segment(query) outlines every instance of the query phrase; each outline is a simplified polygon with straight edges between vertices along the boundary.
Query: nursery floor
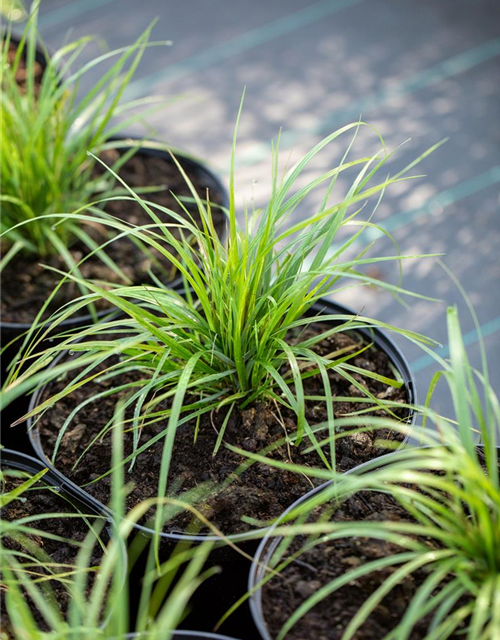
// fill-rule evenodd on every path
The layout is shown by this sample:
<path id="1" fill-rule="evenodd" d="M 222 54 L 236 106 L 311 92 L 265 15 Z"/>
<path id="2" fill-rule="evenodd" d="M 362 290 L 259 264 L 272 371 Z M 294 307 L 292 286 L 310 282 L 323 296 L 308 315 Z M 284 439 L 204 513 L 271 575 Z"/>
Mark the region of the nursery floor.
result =
<path id="1" fill-rule="evenodd" d="M 227 176 L 233 125 L 244 85 L 248 88 L 238 144 L 238 185 L 240 192 L 260 206 L 269 192 L 270 140 L 283 126 L 282 161 L 297 159 L 325 134 L 359 117 L 377 125 L 391 147 L 411 137 L 399 154 L 398 167 L 443 137 L 451 139 L 421 166 L 427 177 L 410 186 L 408 182 L 388 193 L 377 214 L 398 241 L 403 254 L 440 253 L 462 283 L 476 308 L 489 353 L 492 382 L 499 389 L 500 307 L 498 292 L 500 229 L 498 216 L 500 172 L 500 5 L 493 0 L 289 0 L 239 2 L 194 0 L 185 3 L 154 0 L 43 0 L 41 30 L 51 48 L 57 47 L 69 37 L 90 34 L 106 38 L 111 48 L 127 45 L 158 15 L 154 38 L 172 40 L 174 46 L 147 50 L 137 77 L 127 95 L 161 94 L 178 100 L 147 120 L 155 129 L 154 135 L 207 159 L 222 176 Z M 379 290 L 345 291 L 337 298 L 352 307 L 397 325 L 427 333 L 447 346 L 445 312 L 447 304 L 459 304 L 463 329 L 477 365 L 477 333 L 454 284 L 432 258 L 407 262 L 404 285 L 410 290 L 439 298 L 444 302 L 411 301 L 407 309 Z M 416 374 L 421 398 L 433 368 L 431 360 L 411 344 L 402 344 Z M 342 149 L 339 144 L 324 153 L 310 170 L 324 170 L 339 160 Z M 383 266 L 377 274 L 383 278 L 394 279 L 393 268 Z M 439 399 L 441 410 L 448 412 L 450 400 L 443 392 Z M 314 202 L 297 210 L 297 217 L 310 215 Z M 92 85 L 98 76 L 97 70 L 81 87 Z M 379 251 L 390 251 L 391 244 L 382 242 Z"/>

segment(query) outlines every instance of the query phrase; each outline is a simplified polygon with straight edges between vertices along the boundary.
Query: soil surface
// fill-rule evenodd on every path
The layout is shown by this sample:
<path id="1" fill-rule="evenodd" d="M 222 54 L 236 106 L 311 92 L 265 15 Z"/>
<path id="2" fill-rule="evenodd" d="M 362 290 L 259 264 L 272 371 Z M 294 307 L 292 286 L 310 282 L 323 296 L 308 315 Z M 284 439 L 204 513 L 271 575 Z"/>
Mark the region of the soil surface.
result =
<path id="1" fill-rule="evenodd" d="M 240 519 L 245 515 L 262 520 L 276 518 L 288 506 L 312 487 L 311 481 L 302 475 L 279 470 L 257 462 L 237 477 L 234 473 L 246 458 L 223 447 L 213 456 L 217 435 L 225 416 L 225 411 L 202 417 L 196 442 L 194 442 L 195 424 L 187 424 L 178 430 L 170 466 L 169 487 L 176 486 L 176 496 L 207 481 L 219 487 L 203 501 L 202 512 L 226 534 L 246 531 L 251 527 Z M 103 503 L 109 502 L 109 477 L 96 481 L 110 466 L 111 445 L 109 434 L 96 441 L 74 470 L 73 465 L 85 448 L 113 416 L 118 394 L 86 405 L 77 413 L 64 437 L 56 459 L 57 468 Z M 281 406 L 257 403 L 244 410 L 232 410 L 223 441 L 255 453 L 272 444 L 276 447 L 269 455 L 278 460 L 313 466 L 325 466 L 317 453 L 303 453 L 309 443 L 305 439 L 300 447 L 278 442 L 296 431 L 296 419 L 294 413 Z M 39 422 L 42 445 L 47 455 L 51 457 L 57 435 L 66 418 L 77 404 L 110 386 L 117 386 L 126 380 L 122 377 L 114 381 L 92 382 L 79 389 L 69 397 L 63 398 L 44 414 Z M 128 507 L 156 494 L 164 439 L 160 439 L 138 456 L 132 471 L 126 466 L 126 480 L 135 486 L 128 497 Z M 379 431 L 340 438 L 336 452 L 338 469 L 346 470 L 384 453 L 375 443 L 376 439 L 401 439 L 395 432 Z M 351 361 L 354 365 L 388 376 L 393 375 L 386 355 L 372 347 Z M 315 349 L 323 355 L 343 347 L 360 348 L 359 337 L 339 333 L 320 342 Z M 376 381 L 354 374 L 375 395 L 403 402 L 407 399 L 405 389 L 396 390 Z M 363 394 L 341 376 L 331 370 L 329 375 L 334 396 L 358 396 Z M 327 420 L 325 402 L 307 401 L 306 418 L 312 426 Z M 305 395 L 323 395 L 322 381 L 315 376 L 304 380 Z M 140 443 L 145 443 L 166 427 L 166 420 L 143 428 Z M 182 514 L 167 524 L 168 529 L 185 530 L 192 518 Z M 334 414 L 339 417 L 359 408 L 359 404 L 337 401 Z M 51 383 L 43 392 L 42 401 L 61 390 L 65 382 Z M 328 326 L 317 323 L 308 329 L 311 335 L 325 330 Z M 129 431 L 125 440 L 125 454 L 132 452 L 132 439 Z M 233 481 L 221 490 L 220 485 L 229 479 Z M 138 379 L 131 374 L 129 380 Z"/>
<path id="2" fill-rule="evenodd" d="M 19 87 L 23 90 L 26 88 L 27 78 L 27 70 L 24 58 L 20 58 L 16 76 L 16 81 Z M 38 95 L 44 70 L 44 68 L 41 63 L 35 60 L 34 67 L 34 86 L 35 94 Z M 10 65 L 14 63 L 17 52 L 17 46 L 14 42 L 9 42 L 8 61 Z"/>
<path id="3" fill-rule="evenodd" d="M 59 255 L 42 259 L 38 256 L 28 255 L 17 255 L 6 267 L 2 273 L 1 302 L 1 317 L 4 322 L 31 323 L 38 312 L 60 279 L 58 275 L 45 269 L 43 264 L 65 271 L 69 269 Z M 172 193 L 180 198 L 191 195 L 184 179 L 170 157 L 150 155 L 138 151 L 118 172 L 130 187 L 162 187 L 161 191 L 145 194 L 143 198 L 182 214 L 182 208 L 176 201 Z M 148 270 L 156 271 L 165 285 L 172 281 L 176 275 L 170 262 L 158 253 L 156 255 L 162 264 L 162 269 L 155 269 L 154 262 L 126 237 L 108 245 L 106 251 L 129 279 L 135 284 L 150 282 Z M 106 204 L 105 212 L 135 225 L 151 224 L 151 218 L 138 203 L 127 201 L 118 201 Z M 222 204 L 223 194 L 218 191 L 215 181 L 201 169 L 185 167 L 187 174 L 201 197 L 205 199 L 208 187 L 210 202 L 214 204 Z M 93 257 L 81 264 L 80 271 L 84 279 L 95 279 L 107 282 L 124 282 L 97 257 Z M 66 283 L 61 287 L 49 306 L 46 316 L 79 295 L 79 288 L 74 283 Z M 87 224 L 86 229 L 100 245 L 106 240 L 106 227 L 97 223 L 90 228 Z M 73 259 L 78 263 L 89 251 L 82 242 L 75 242 L 70 248 Z M 216 228 L 220 233 L 225 223 L 223 213 L 215 206 L 212 211 Z M 102 154 L 103 160 L 110 166 L 117 159 L 119 151 L 110 149 Z M 186 205 L 196 222 L 200 219 L 196 205 Z M 157 212 L 159 218 L 167 222 L 172 222 L 171 216 Z M 101 173 L 106 170 L 100 166 L 95 172 Z M 178 231 L 171 229 L 177 236 Z M 103 300 L 102 307 L 107 305 Z"/>
<path id="4" fill-rule="evenodd" d="M 283 625 L 304 601 L 326 584 L 364 563 L 393 555 L 404 550 L 395 544 L 371 538 L 347 537 L 317 545 L 303 554 L 263 587 L 262 598 L 264 619 L 272 638 L 276 637 Z M 394 572 L 395 568 L 386 568 L 357 579 L 323 600 L 298 621 L 286 636 L 287 640 L 340 640 L 350 621 L 370 595 Z M 428 574 L 419 569 L 392 589 L 353 637 L 353 640 L 381 640 L 399 623 L 416 591 Z M 384 494 L 367 492 L 355 495 L 345 502 L 333 516 L 333 521 L 411 521 L 411 517 L 392 497 Z M 408 640 L 420 640 L 425 637 L 430 620 L 428 616 L 420 619 Z M 304 542 L 304 538 L 297 538 L 290 547 L 290 553 L 297 551 Z M 430 548 L 436 548 L 435 541 L 425 540 Z M 455 634 L 452 638 L 463 637 Z"/>
<path id="5" fill-rule="evenodd" d="M 11 502 L 1 510 L 1 517 L 4 521 L 11 522 L 30 516 L 52 513 L 70 514 L 77 511 L 73 505 L 40 480 L 39 482 L 23 493 L 22 497 Z M 17 551 L 22 551 L 36 557 L 39 549 L 50 556 L 52 562 L 65 566 L 55 567 L 54 572 L 67 571 L 74 565 L 79 549 L 75 544 L 63 542 L 36 535 L 29 535 L 27 545 L 35 545 L 29 548 L 7 536 L 2 536 L 2 548 Z M 32 522 L 30 526 L 40 531 L 63 537 L 73 542 L 82 542 L 89 532 L 89 528 L 83 519 L 72 517 L 56 517 Z M 48 582 L 61 611 L 65 613 L 69 603 L 70 594 L 62 582 L 55 579 Z M 28 473 L 19 477 L 20 472 L 3 469 L 5 483 L 2 488 L 2 494 L 15 488 L 28 478 Z M 97 541 L 96 542 L 89 566 L 98 566 L 102 554 L 102 549 Z M 41 629 L 47 630 L 45 621 L 31 600 L 27 597 L 31 609 Z M 4 598 L 1 599 L 1 628 L 9 629 L 9 625 Z M 107 532 L 102 530 L 102 519 L 91 519 L 94 523 L 96 532 L 105 542 L 108 538 Z M 49 572 L 40 567 L 36 567 L 35 571 Z M 90 573 L 90 584 L 94 578 Z M 42 555 L 39 559 L 45 561 Z M 23 562 L 18 556 L 18 561 Z"/>

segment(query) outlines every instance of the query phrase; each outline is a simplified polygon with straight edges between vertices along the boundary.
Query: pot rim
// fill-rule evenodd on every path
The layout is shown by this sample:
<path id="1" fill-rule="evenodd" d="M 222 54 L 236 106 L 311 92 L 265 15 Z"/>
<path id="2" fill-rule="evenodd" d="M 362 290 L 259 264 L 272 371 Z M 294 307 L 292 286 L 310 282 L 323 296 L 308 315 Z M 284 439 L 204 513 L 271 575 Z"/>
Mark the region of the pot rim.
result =
<path id="1" fill-rule="evenodd" d="M 400 349 L 380 327 L 374 326 L 370 328 L 356 328 L 348 331 L 360 333 L 365 339 L 369 338 L 377 348 L 385 352 L 396 369 L 403 379 L 408 395 L 408 404 L 417 404 L 415 380 L 407 361 Z M 30 442 L 37 456 L 46 466 L 55 471 L 61 476 L 88 502 L 94 503 L 96 509 L 104 511 L 113 517 L 111 510 L 71 481 L 53 466 L 43 449 L 37 424 L 33 422 L 33 418 L 27 418 L 27 431 Z M 209 541 L 218 546 L 226 546 L 225 541 L 218 536 L 208 534 L 188 535 L 175 529 L 169 532 L 161 531 L 160 536 L 161 540 L 177 541 L 187 541 L 193 543 L 199 543 Z M 333 313 L 356 316 L 349 308 L 327 299 L 321 299 L 311 307 L 311 311 Z M 266 535 L 275 525 L 271 525 L 240 533 L 226 535 L 226 539 L 234 543 L 244 542 Z M 44 384 L 33 392 L 29 405 L 29 411 L 35 408 L 39 399 L 48 384 Z M 151 528 L 137 524 L 133 527 L 149 536 L 155 535 Z M 413 428 L 418 414 L 412 410 L 408 420 L 408 426 Z M 410 438 L 409 432 L 398 446 L 397 451 L 406 446 Z M 48 367 L 54 367 L 66 354 L 61 352 Z"/>
<path id="2" fill-rule="evenodd" d="M 172 640 L 178 640 L 181 638 L 185 638 L 189 640 L 236 640 L 236 638 L 205 631 L 187 630 L 174 630 L 172 633 Z M 126 640 L 140 640 L 149 636 L 151 632 L 132 632 L 125 636 Z M 114 638 L 110 640 L 118 640 L 118 638 Z"/>
<path id="3" fill-rule="evenodd" d="M 266 625 L 262 607 L 262 588 L 254 588 L 262 580 L 263 567 L 268 566 L 268 562 L 282 539 L 282 537 L 277 537 L 271 540 L 272 531 L 278 527 L 281 520 L 295 508 L 326 489 L 333 484 L 334 480 L 329 480 L 302 496 L 285 510 L 273 524 L 259 544 L 250 568 L 248 580 L 249 604 L 253 621 L 263 640 L 273 640 Z M 398 453 L 398 450 L 365 462 L 345 472 L 346 476 L 373 464 L 376 461 L 386 461 Z M 412 446 L 411 448 L 425 449 L 434 447 L 436 445 L 424 445 L 420 446 Z M 477 447 L 482 448 L 483 444 L 478 443 Z M 497 445 L 497 449 L 500 454 L 500 445 Z"/>
<path id="4" fill-rule="evenodd" d="M 40 39 L 38 36 L 36 40 L 35 56 L 35 60 L 45 68 L 47 65 L 47 57 L 51 58 L 54 54 L 54 50 L 44 43 L 45 51 L 40 44 Z M 22 40 L 23 32 L 19 29 L 15 28 L 11 28 L 10 33 L 10 43 L 18 46 Z M 8 31 L 8 26 L 2 26 L 0 30 L 0 39 L 3 40 Z"/>
<path id="5" fill-rule="evenodd" d="M 229 198 L 228 193 L 220 178 L 213 173 L 201 160 L 196 158 L 185 151 L 176 150 L 176 158 L 181 159 L 182 163 L 203 174 L 216 186 L 220 193 L 222 201 L 220 207 L 227 209 L 229 205 Z M 67 318 L 59 324 L 58 328 L 64 329 L 82 326 L 94 322 L 93 314 L 88 314 Z M 172 158 L 166 150 L 155 147 L 139 146 L 136 153 L 146 156 L 161 157 L 173 164 Z M 109 140 L 114 141 L 130 142 L 130 147 L 123 147 L 123 150 L 131 149 L 133 142 L 141 142 L 144 146 L 149 143 L 164 144 L 154 139 L 145 139 L 130 135 L 123 134 L 114 136 Z M 25 332 L 32 328 L 32 323 L 5 322 L 0 319 L 0 331 L 14 331 L 18 333 Z M 182 276 L 178 276 L 165 285 L 179 293 L 184 290 L 184 283 Z M 95 316 L 99 321 L 113 310 L 108 308 L 97 311 Z M 220 238 L 224 241 L 226 236 L 226 224 L 221 230 Z M 47 320 L 43 322 L 48 326 Z"/>

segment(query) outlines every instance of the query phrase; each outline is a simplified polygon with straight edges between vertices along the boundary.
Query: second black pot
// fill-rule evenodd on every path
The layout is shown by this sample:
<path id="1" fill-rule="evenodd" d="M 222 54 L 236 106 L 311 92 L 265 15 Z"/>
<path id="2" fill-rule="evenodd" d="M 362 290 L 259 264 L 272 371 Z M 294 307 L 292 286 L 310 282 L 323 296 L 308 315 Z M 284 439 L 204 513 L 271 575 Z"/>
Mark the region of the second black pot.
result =
<path id="1" fill-rule="evenodd" d="M 408 404 L 414 405 L 417 401 L 415 381 L 408 364 L 401 351 L 383 330 L 375 327 L 351 330 L 363 336 L 364 340 L 372 342 L 376 348 L 386 353 L 394 368 L 399 372 L 408 396 Z M 161 537 L 164 542 L 174 545 L 181 541 L 187 541 L 195 544 L 209 540 L 219 547 L 222 553 L 217 554 L 217 561 L 223 561 L 226 557 L 231 560 L 237 559 L 236 553 L 224 544 L 217 536 L 203 535 L 188 535 L 182 532 L 173 531 L 161 533 Z M 357 316 L 352 311 L 343 306 L 325 299 L 320 301 L 313 306 L 310 312 L 311 314 L 336 315 L 340 316 L 338 323 L 342 322 L 345 318 L 351 318 Z M 31 444 L 37 456 L 49 467 L 53 468 L 52 464 L 43 447 L 37 423 L 34 419 L 29 419 L 26 424 Z M 252 555 L 257 546 L 254 531 L 227 536 L 232 542 L 239 545 L 245 544 L 244 550 Z M 31 398 L 29 405 L 29 412 L 36 407 L 44 391 L 45 386 L 37 390 Z M 101 503 L 87 493 L 80 489 L 95 505 L 99 509 L 107 509 Z M 408 420 L 408 425 L 413 426 L 417 415 L 411 410 Z M 140 525 L 136 525 L 136 529 L 153 536 L 153 531 Z M 50 366 L 56 365 L 66 354 L 61 354 Z M 259 538 L 265 535 L 266 530 L 262 528 L 259 532 Z M 408 436 L 401 442 L 401 446 L 405 446 L 408 440 Z"/>
<path id="2" fill-rule="evenodd" d="M 44 463 L 37 459 L 20 452 L 2 447 L 0 454 L 0 468 L 18 470 L 33 475 L 46 470 L 41 482 L 52 488 L 78 512 L 88 515 L 94 515 L 98 518 L 105 520 L 107 532 L 110 538 L 115 536 L 116 531 L 114 522 L 107 511 L 96 506 L 93 502 L 88 500 L 88 496 L 61 474 L 53 469 L 48 469 Z M 128 563 L 127 552 L 124 542 L 119 542 L 124 582 L 126 577 Z M 104 620 L 102 626 L 107 625 Z"/>
<path id="3" fill-rule="evenodd" d="M 272 557 L 283 538 L 273 536 L 273 531 L 293 510 L 318 496 L 322 492 L 328 490 L 333 484 L 332 480 L 317 487 L 302 497 L 284 511 L 280 517 L 262 540 L 256 553 L 249 573 L 247 586 L 250 597 L 250 609 L 254 623 L 262 640 L 273 640 L 266 624 L 263 609 L 261 584 L 266 574 L 266 568 L 270 566 Z M 353 469 L 346 472 L 346 474 L 366 472 L 379 465 L 389 464 L 395 452 L 382 456 L 376 461 L 372 460 L 364 463 Z M 497 446 L 498 460 L 500 465 L 500 446 Z M 419 448 L 429 448 L 430 444 Z M 479 450 L 484 445 L 478 445 Z"/>
<path id="4" fill-rule="evenodd" d="M 241 596 L 245 593 L 249 566 L 249 561 L 244 559 L 215 536 L 188 535 L 178 531 L 168 531 L 161 534 L 163 549 L 166 554 L 180 541 L 197 544 L 210 539 L 216 547 L 210 558 L 210 564 L 221 564 L 223 572 L 206 583 L 195 597 L 195 611 L 204 611 L 202 624 L 204 629 L 211 628 L 221 614 Z M 416 403 L 415 383 L 406 360 L 399 349 L 385 333 L 377 327 L 352 330 L 362 335 L 365 340 L 374 343 L 375 347 L 385 352 L 403 380 L 407 393 L 409 404 Z M 244 550 L 248 555 L 253 555 L 258 545 L 258 540 L 266 534 L 266 530 L 262 529 L 256 532 L 251 531 L 247 533 L 228 536 L 230 540 Z M 351 318 L 355 316 L 349 309 L 324 299 L 311 308 L 311 314 L 340 315 L 339 324 L 347 317 Z M 37 454 L 48 466 L 52 465 L 44 450 L 37 424 L 32 420 L 28 420 L 28 432 L 32 445 Z M 235 623 L 239 620 L 248 628 L 251 623 L 247 605 L 241 608 Z M 30 404 L 30 410 L 36 406 L 43 393 L 43 387 L 33 395 Z M 150 536 L 154 535 L 152 530 L 137 524 L 136 529 Z M 99 508 L 106 508 L 93 498 L 86 494 Z M 409 424 L 413 424 L 416 415 L 411 414 L 408 419 Z M 189 617 L 185 624 L 193 626 Z"/>

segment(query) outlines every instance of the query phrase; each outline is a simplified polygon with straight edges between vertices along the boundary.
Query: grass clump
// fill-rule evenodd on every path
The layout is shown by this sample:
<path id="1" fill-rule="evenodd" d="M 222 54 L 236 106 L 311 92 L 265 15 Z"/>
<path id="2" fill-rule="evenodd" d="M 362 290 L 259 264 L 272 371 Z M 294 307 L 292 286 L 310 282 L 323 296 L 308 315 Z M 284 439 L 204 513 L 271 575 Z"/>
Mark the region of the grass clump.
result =
<path id="1" fill-rule="evenodd" d="M 158 44 L 149 41 L 152 25 L 130 46 L 104 53 L 86 62 L 76 70 L 72 70 L 96 39 L 92 37 L 79 38 L 50 55 L 39 35 L 37 28 L 40 0 L 32 4 L 28 21 L 14 55 L 11 49 L 11 25 L 7 26 L 2 42 L 0 58 L 0 133 L 2 140 L 0 151 L 0 167 L 2 178 L 2 192 L 0 199 L 2 209 L 1 230 L 3 255 L 0 265 L 1 270 L 18 254 L 33 254 L 45 258 L 58 253 L 70 269 L 76 264 L 68 248 L 78 240 L 93 252 L 99 245 L 96 235 L 99 219 L 105 215 L 98 208 L 93 210 L 93 216 L 84 227 L 76 219 L 62 216 L 56 221 L 49 216 L 74 211 L 120 192 L 111 173 L 97 174 L 96 161 L 88 152 L 98 155 L 107 149 L 118 148 L 124 145 L 115 139 L 119 132 L 145 114 L 134 112 L 138 107 L 159 103 L 158 99 L 151 98 L 127 102 L 123 100 L 124 93 L 138 66 L 146 47 Z M 80 83 L 90 71 L 95 71 L 96 67 L 102 69 L 102 76 L 83 96 L 79 95 Z M 136 151 L 138 147 L 133 147 L 121 155 L 112 167 L 117 171 Z M 125 277 L 104 251 L 97 251 L 100 258 L 126 281 Z M 37 42 L 44 57 L 45 67 L 38 84 L 35 77 L 40 75 L 40 64 L 37 59 Z M 121 117 L 120 124 L 112 123 L 114 117 Z M 20 72 L 25 79 L 18 83 Z"/>
<path id="2" fill-rule="evenodd" d="M 446 361 L 434 354 L 443 368 L 433 376 L 426 404 L 420 408 L 426 421 L 433 421 L 435 429 L 422 433 L 423 447 L 413 447 L 398 451 L 343 477 L 334 474 L 334 481 L 321 493 L 294 510 L 285 518 L 294 520 L 292 524 L 284 523 L 273 532 L 283 538 L 269 561 L 269 567 L 286 577 L 286 567 L 295 560 L 307 561 L 307 552 L 319 545 L 327 545 L 341 539 L 355 539 L 363 549 L 363 540 L 377 539 L 400 549 L 390 555 L 368 560 L 324 584 L 302 603 L 283 625 L 276 640 L 293 637 L 293 627 L 326 597 L 339 598 L 338 591 L 348 584 L 352 590 L 362 582 L 374 585 L 373 591 L 338 637 L 347 640 L 355 637 L 381 604 L 389 609 L 393 591 L 414 583 L 407 608 L 388 633 L 380 637 L 388 640 L 465 638 L 469 640 L 497 640 L 500 627 L 500 497 L 498 436 L 500 432 L 500 404 L 490 385 L 485 357 L 481 372 L 472 368 L 466 354 L 456 308 L 448 308 L 450 360 Z M 365 503 L 370 500 L 370 491 L 382 492 L 389 495 L 404 508 L 407 517 L 389 521 L 382 517 L 358 521 L 332 518 L 341 503 L 361 491 Z M 445 418 L 431 409 L 429 403 L 440 377 L 445 378 L 456 410 L 453 418 Z M 365 418 L 366 428 L 378 428 L 389 421 L 383 419 Z M 261 584 L 274 579 L 270 572 Z M 312 473 L 304 467 L 296 467 L 302 473 Z M 342 424 L 347 428 L 353 419 L 346 419 Z M 321 469 L 315 475 L 327 476 Z M 475 442 L 479 435 L 482 447 Z"/>
<path id="3" fill-rule="evenodd" d="M 190 599 L 200 585 L 218 571 L 217 567 L 206 568 L 205 563 L 212 547 L 210 541 L 194 547 L 185 544 L 177 546 L 162 558 L 155 561 L 153 541 L 134 527 L 156 503 L 155 498 L 139 504 L 125 516 L 124 509 L 127 490 L 120 465 L 116 465 L 112 478 L 113 493 L 110 505 L 113 511 L 113 519 L 109 519 L 109 510 L 97 515 L 82 508 L 77 511 L 72 503 L 73 496 L 66 496 L 71 513 L 55 512 L 53 503 L 45 501 L 46 511 L 8 520 L 2 518 L 0 529 L 0 573 L 2 585 L 2 626 L 0 636 L 1 640 L 68 640 L 121 639 L 132 633 L 144 634 L 146 638 L 168 640 L 185 616 Z M 51 492 L 60 501 L 64 496 L 49 485 L 41 486 L 46 469 L 34 475 L 8 468 L 1 471 L 2 487 L 0 505 L 2 509 L 19 501 L 29 503 L 31 491 Z M 83 539 L 76 541 L 49 532 L 43 522 L 51 524 L 69 518 L 78 518 L 90 530 Z M 113 439 L 113 461 L 118 462 L 122 454 L 121 430 L 116 428 Z M 61 553 L 49 555 L 43 548 L 47 541 L 61 545 Z M 9 479 L 17 481 L 17 486 L 9 491 Z"/>

